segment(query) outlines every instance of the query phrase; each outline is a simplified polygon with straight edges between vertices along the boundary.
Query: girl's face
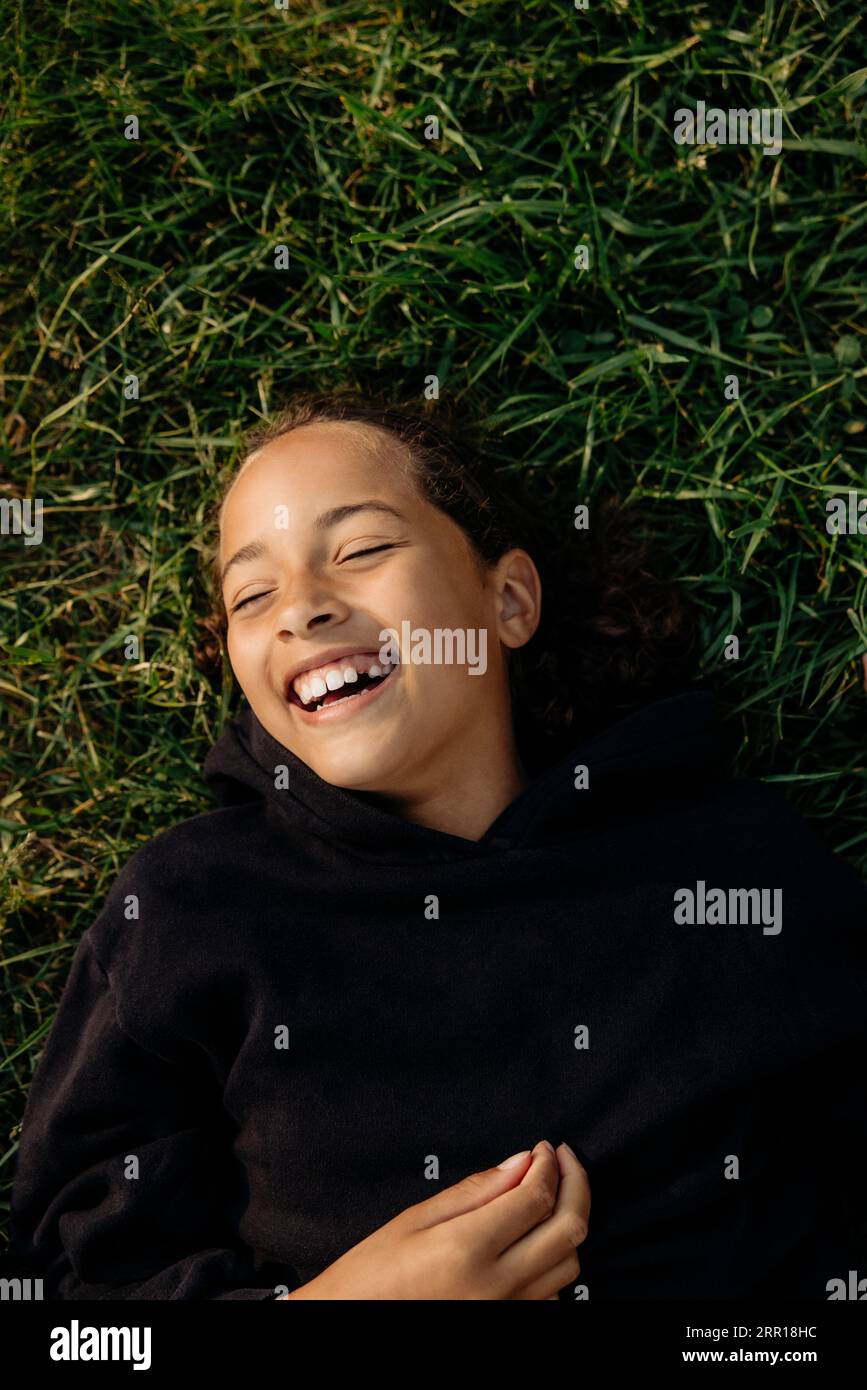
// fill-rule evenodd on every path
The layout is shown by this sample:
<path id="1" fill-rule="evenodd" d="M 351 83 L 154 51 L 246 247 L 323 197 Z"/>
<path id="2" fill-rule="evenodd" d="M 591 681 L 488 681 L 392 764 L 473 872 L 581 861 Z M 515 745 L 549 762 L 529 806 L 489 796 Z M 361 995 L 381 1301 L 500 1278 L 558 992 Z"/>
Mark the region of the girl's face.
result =
<path id="1" fill-rule="evenodd" d="M 221 517 L 220 561 L 231 667 L 263 728 L 327 781 L 342 787 L 408 797 L 422 794 L 453 772 L 458 786 L 474 766 L 483 777 L 491 758 L 508 756 L 513 744 L 504 649 L 526 643 L 539 622 L 539 575 L 526 551 L 512 550 L 482 575 L 463 529 L 419 494 L 396 458 L 397 441 L 370 427 L 319 424 L 300 427 L 253 454 L 227 495 Z M 404 622 L 429 634 L 431 659 L 437 656 L 436 632 L 464 630 L 470 662 L 449 664 L 441 659 L 451 639 L 440 639 L 440 660 L 412 661 L 401 642 L 402 659 L 381 682 L 368 686 L 364 676 L 384 645 L 386 628 L 402 634 Z M 316 711 L 317 675 L 332 697 Z M 361 675 L 357 682 L 343 674 L 351 668 Z"/>

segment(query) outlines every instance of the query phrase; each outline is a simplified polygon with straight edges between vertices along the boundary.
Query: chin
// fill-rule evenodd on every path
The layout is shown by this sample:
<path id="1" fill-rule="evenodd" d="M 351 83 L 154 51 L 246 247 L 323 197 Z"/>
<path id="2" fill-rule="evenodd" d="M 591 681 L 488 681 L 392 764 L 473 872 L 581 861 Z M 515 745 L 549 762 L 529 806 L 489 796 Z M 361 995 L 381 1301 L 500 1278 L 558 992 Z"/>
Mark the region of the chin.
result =
<path id="1" fill-rule="evenodd" d="M 351 759 L 341 758 L 335 760 L 318 758 L 305 758 L 303 753 L 298 754 L 322 780 L 348 791 L 361 791 L 374 793 L 384 791 L 384 783 L 388 781 L 393 769 L 386 767 L 380 762 L 372 762 L 368 751 L 355 762 Z"/>

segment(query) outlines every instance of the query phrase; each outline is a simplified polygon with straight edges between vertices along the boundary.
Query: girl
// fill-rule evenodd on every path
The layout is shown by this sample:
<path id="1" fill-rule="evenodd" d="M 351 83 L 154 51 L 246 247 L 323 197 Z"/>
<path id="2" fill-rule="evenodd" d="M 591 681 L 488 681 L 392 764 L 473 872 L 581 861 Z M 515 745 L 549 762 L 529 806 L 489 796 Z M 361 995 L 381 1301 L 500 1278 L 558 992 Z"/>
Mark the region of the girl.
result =
<path id="1" fill-rule="evenodd" d="M 219 510 L 215 573 L 223 608 L 204 656 L 223 643 L 246 702 L 205 759 L 205 779 L 224 804 L 159 834 L 130 858 L 79 946 L 26 1107 L 13 1196 L 14 1250 L 59 1299 L 441 1299 L 825 1297 L 856 1255 L 844 1197 L 864 1156 L 865 886 L 767 786 L 729 779 L 711 694 L 693 684 L 694 624 L 684 599 L 656 579 L 627 522 L 598 515 L 564 547 L 512 479 L 493 470 L 471 440 L 412 411 L 344 392 L 305 395 L 250 439 Z"/>

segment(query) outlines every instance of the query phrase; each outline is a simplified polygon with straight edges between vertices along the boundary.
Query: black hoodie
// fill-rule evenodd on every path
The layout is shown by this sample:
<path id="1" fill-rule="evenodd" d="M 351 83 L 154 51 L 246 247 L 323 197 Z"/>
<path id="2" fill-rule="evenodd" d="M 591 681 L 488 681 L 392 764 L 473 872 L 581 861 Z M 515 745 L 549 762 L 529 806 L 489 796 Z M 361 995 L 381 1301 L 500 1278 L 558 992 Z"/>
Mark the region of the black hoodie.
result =
<path id="1" fill-rule="evenodd" d="M 161 832 L 130 857 L 80 944 L 28 1098 L 13 1190 L 13 1252 L 46 1282 L 46 1297 L 66 1299 L 263 1299 L 307 1281 L 401 1210 L 543 1138 L 569 1142 L 589 1172 L 592 1206 L 575 1298 L 827 1297 L 827 1281 L 845 1277 L 857 1255 L 845 1195 L 863 1172 L 867 1022 L 867 889 L 768 785 L 726 779 L 712 696 L 690 691 L 642 709 L 590 740 L 534 780 L 477 842 L 419 826 L 382 810 L 374 797 L 330 786 L 268 734 L 246 704 L 205 759 L 205 778 L 227 803 Z M 728 921 L 706 908 L 722 889 Z M 690 889 L 697 920 L 683 920 Z M 753 918 L 763 888 L 767 913 Z"/>

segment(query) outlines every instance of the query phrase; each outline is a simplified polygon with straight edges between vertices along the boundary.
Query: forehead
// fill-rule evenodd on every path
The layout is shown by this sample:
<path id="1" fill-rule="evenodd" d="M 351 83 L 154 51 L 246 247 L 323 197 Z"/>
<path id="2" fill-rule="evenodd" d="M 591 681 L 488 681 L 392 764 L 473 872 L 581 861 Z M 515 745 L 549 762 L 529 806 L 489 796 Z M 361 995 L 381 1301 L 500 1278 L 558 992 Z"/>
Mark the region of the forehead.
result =
<path id="1" fill-rule="evenodd" d="M 223 502 L 221 510 L 221 523 L 255 490 L 290 487 L 294 497 L 305 491 L 321 495 L 331 487 L 365 483 L 375 474 L 380 489 L 389 487 L 405 494 L 414 492 L 410 480 L 407 454 L 398 438 L 365 422 L 329 421 L 300 426 L 258 448 L 245 459 Z"/>
<path id="2" fill-rule="evenodd" d="M 301 426 L 257 449 L 245 461 L 223 501 L 219 517 L 219 551 L 222 556 L 263 530 L 263 518 L 273 518 L 276 507 L 286 508 L 302 527 L 329 509 L 375 497 L 393 504 L 408 517 L 424 506 L 424 501 L 411 475 L 409 455 L 397 437 L 371 426 L 345 422 L 323 422 Z"/>

